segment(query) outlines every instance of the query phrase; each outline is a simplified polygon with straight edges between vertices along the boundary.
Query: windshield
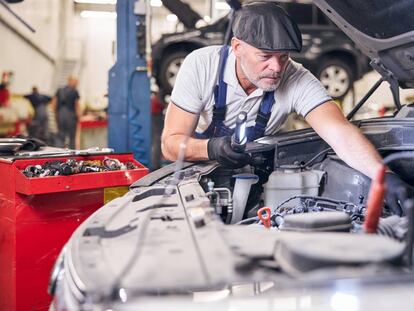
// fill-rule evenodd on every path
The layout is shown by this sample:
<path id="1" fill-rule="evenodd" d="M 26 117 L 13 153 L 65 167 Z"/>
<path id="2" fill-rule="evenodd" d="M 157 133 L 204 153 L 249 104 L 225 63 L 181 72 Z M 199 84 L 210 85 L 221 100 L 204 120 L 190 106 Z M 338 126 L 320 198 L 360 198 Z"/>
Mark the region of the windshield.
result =
<path id="1" fill-rule="evenodd" d="M 327 2 L 332 8 L 355 28 L 369 36 L 380 39 L 384 39 L 396 36 L 414 30 L 414 19 L 412 14 L 406 14 L 413 11 L 414 5 L 414 0 L 403 0 L 399 1 L 391 0 L 362 0 L 327 0 Z"/>

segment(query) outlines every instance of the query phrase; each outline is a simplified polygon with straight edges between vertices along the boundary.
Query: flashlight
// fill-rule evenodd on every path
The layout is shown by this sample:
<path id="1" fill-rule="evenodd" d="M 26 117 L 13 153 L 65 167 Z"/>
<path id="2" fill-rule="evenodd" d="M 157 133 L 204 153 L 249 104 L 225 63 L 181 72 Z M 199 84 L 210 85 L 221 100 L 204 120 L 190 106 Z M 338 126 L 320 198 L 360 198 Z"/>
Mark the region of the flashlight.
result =
<path id="1" fill-rule="evenodd" d="M 247 113 L 245 112 L 240 112 L 238 116 L 237 117 L 235 131 L 232 137 L 231 144 L 232 149 L 237 152 L 244 152 L 246 146 L 247 140 L 246 129 L 247 117 Z"/>

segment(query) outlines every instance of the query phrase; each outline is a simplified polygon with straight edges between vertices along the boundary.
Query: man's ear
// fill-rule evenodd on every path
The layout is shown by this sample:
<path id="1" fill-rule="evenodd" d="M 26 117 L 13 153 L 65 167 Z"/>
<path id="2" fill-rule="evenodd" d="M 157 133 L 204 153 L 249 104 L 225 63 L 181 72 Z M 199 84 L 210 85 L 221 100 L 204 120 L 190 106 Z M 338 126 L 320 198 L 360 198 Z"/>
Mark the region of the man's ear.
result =
<path id="1" fill-rule="evenodd" d="M 238 39 L 235 37 L 234 36 L 231 40 L 231 46 L 233 51 L 235 55 L 235 56 L 239 58 L 241 53 L 242 46 L 242 42 Z"/>

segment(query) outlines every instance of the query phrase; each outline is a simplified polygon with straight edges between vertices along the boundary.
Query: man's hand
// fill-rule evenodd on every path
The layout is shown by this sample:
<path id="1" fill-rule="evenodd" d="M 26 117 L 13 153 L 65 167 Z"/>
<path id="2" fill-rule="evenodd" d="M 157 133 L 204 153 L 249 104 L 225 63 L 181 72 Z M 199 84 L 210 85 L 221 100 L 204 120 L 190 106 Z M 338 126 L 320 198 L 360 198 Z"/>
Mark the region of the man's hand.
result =
<path id="1" fill-rule="evenodd" d="M 385 176 L 386 189 L 386 193 L 385 200 L 387 205 L 395 215 L 401 216 L 405 213 L 402 205 L 406 199 L 414 198 L 414 188 L 409 185 L 399 178 L 399 176 L 391 172 L 387 172 Z"/>
<path id="2" fill-rule="evenodd" d="M 248 164 L 250 160 L 250 156 L 246 153 L 239 153 L 234 151 L 231 147 L 231 138 L 228 136 L 223 137 L 213 138 L 209 139 L 207 147 L 208 151 L 208 158 L 211 160 L 217 160 L 221 164 L 228 167 L 233 168 L 240 168 Z"/>

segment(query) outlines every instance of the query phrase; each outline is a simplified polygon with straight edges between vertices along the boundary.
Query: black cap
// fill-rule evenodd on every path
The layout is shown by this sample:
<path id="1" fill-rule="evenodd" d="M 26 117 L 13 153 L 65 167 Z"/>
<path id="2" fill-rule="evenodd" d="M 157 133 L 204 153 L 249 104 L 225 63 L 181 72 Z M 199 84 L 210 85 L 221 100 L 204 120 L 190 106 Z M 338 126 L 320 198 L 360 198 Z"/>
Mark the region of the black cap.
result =
<path id="1" fill-rule="evenodd" d="M 300 31 L 297 25 L 286 12 L 286 11 L 275 3 L 269 2 L 256 2 L 243 6 L 236 14 L 232 27 L 233 35 L 237 38 L 261 50 L 270 51 L 293 51 L 300 52 L 302 45 L 302 39 Z"/>

